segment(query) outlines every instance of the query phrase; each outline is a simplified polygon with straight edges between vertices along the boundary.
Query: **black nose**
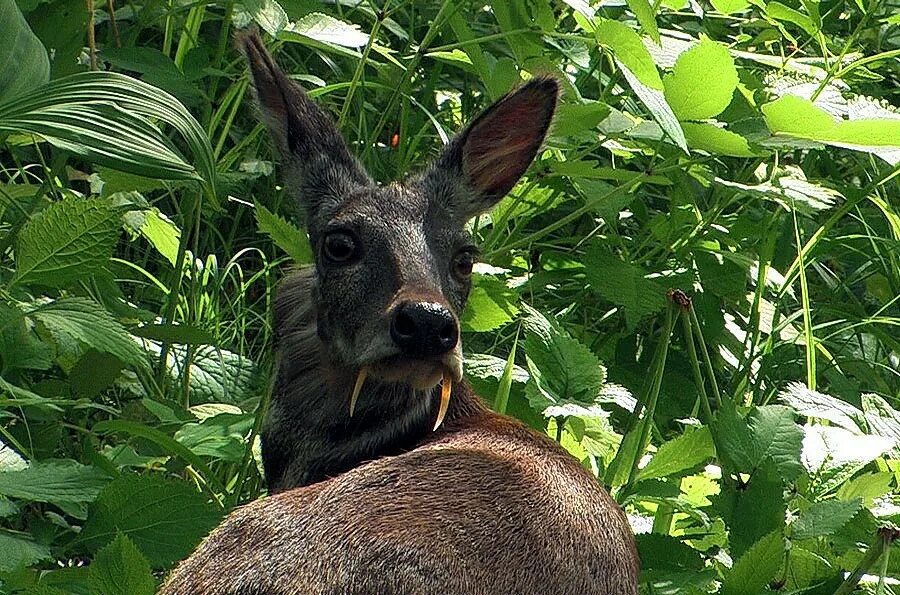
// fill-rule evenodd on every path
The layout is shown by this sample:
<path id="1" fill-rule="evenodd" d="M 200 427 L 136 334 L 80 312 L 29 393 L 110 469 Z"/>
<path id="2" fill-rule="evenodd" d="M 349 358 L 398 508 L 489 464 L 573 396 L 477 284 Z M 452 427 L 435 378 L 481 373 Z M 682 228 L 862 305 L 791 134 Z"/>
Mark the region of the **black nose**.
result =
<path id="1" fill-rule="evenodd" d="M 437 303 L 421 302 L 403 302 L 395 308 L 391 323 L 391 336 L 396 345 L 401 349 L 404 355 L 422 358 L 442 355 L 455 348 L 458 338 L 458 329 L 456 321 L 451 312 L 445 307 Z"/>

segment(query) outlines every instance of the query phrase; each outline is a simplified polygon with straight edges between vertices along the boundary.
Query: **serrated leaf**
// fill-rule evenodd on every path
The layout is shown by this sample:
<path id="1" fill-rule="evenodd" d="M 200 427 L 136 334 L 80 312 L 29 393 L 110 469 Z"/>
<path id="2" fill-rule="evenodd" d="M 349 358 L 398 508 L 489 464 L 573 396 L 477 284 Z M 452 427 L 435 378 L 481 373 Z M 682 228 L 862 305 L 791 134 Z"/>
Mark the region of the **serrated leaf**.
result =
<path id="1" fill-rule="evenodd" d="M 21 310 L 15 307 L 0 303 L 0 359 L 3 369 L 8 370 L 19 369 L 46 370 L 53 366 L 53 350 L 49 345 L 39 339 Z"/>
<path id="2" fill-rule="evenodd" d="M 801 415 L 831 422 L 845 429 L 855 433 L 860 432 L 860 424 L 863 420 L 863 412 L 845 401 L 811 389 L 798 382 L 791 382 L 779 394 L 779 398 Z"/>
<path id="3" fill-rule="evenodd" d="M 4 42 L 0 47 L 0 101 L 22 94 L 49 81 L 50 69 L 48 54 L 42 43 L 32 31 L 19 8 L 15 0 L 0 0 L 0 31 L 4 31 Z"/>
<path id="4" fill-rule="evenodd" d="M 23 457 L 9 446 L 0 441 L 0 473 L 10 471 L 19 471 L 28 467 L 28 464 Z"/>
<path id="5" fill-rule="evenodd" d="M 108 485 L 89 508 L 88 518 L 80 538 L 89 549 L 98 549 L 121 533 L 129 537 L 154 568 L 164 567 L 187 556 L 199 542 L 220 520 L 222 512 L 186 483 L 166 480 L 153 476 L 124 475 Z"/>
<path id="6" fill-rule="evenodd" d="M 358 48 L 367 45 L 369 41 L 369 36 L 361 31 L 357 25 L 348 23 L 322 13 L 314 12 L 306 15 L 284 28 L 286 32 L 304 36 L 319 42 L 328 43 L 351 48 Z"/>
<path id="7" fill-rule="evenodd" d="M 33 540 L 4 531 L 0 531 L 0 572 L 10 572 L 41 561 L 51 559 L 51 554 L 49 547 L 34 542 Z"/>
<path id="8" fill-rule="evenodd" d="M 646 316 L 659 312 L 666 306 L 666 288 L 655 281 L 646 278 L 646 273 L 637 266 L 623 261 L 609 254 L 596 250 L 590 250 L 585 257 L 585 272 L 592 289 L 605 299 L 623 308 L 627 324 L 631 329 Z"/>
<path id="9" fill-rule="evenodd" d="M 711 435 L 706 426 L 697 428 L 687 428 L 684 434 L 661 445 L 650 461 L 638 474 L 638 480 L 669 477 L 690 470 L 716 455 Z"/>
<path id="10" fill-rule="evenodd" d="M 477 332 L 485 332 L 494 330 L 512 321 L 519 314 L 519 309 L 516 304 L 518 297 L 515 292 L 511 290 L 500 280 L 488 275 L 474 275 L 472 287 L 470 293 L 462 319 L 462 323 L 465 329 Z"/>
<path id="11" fill-rule="evenodd" d="M 691 547 L 681 540 L 671 536 L 654 533 L 636 535 L 635 539 L 641 562 L 642 573 L 649 569 L 685 570 L 698 571 L 703 569 L 704 565 L 700 552 Z"/>
<path id="12" fill-rule="evenodd" d="M 144 220 L 139 231 L 150 243 L 172 266 L 176 266 L 181 234 L 180 229 L 157 209 L 153 208 L 144 212 Z"/>
<path id="13" fill-rule="evenodd" d="M 768 462 L 742 483 L 727 478 L 721 481 L 719 494 L 709 497 L 714 507 L 728 527 L 729 537 L 729 553 L 734 558 L 738 557 L 763 536 L 775 530 L 781 531 L 785 525 L 786 507 L 784 499 L 784 482 L 772 463 Z"/>
<path id="14" fill-rule="evenodd" d="M 891 450 L 895 443 L 892 439 L 880 436 L 861 435 L 835 426 L 809 425 L 803 427 L 804 435 L 802 446 L 802 462 L 815 480 L 810 491 L 821 497 L 833 491 L 868 464 Z"/>
<path id="15" fill-rule="evenodd" d="M 313 254 L 307 234 L 278 215 L 270 211 L 257 202 L 255 208 L 255 214 L 259 231 L 269 236 L 275 244 L 291 257 L 298 264 L 305 264 L 313 262 Z"/>
<path id="16" fill-rule="evenodd" d="M 288 17 L 281 5 L 275 0 L 240 0 L 244 8 L 258 25 L 271 36 L 275 36 L 287 26 L 289 22 Z"/>
<path id="17" fill-rule="evenodd" d="M 186 424 L 176 432 L 175 439 L 199 456 L 208 456 L 220 461 L 239 462 L 245 454 L 246 446 L 246 439 L 253 424 L 254 414 L 241 414 L 221 413 L 197 423 Z"/>
<path id="18" fill-rule="evenodd" d="M 659 91 L 663 90 L 663 84 L 656 66 L 649 52 L 644 45 L 639 35 L 626 25 L 618 21 L 605 19 L 596 26 L 595 33 L 599 43 L 610 48 L 618 61 L 630 71 L 631 75 L 648 88 Z"/>
<path id="19" fill-rule="evenodd" d="M 69 459 L 34 463 L 29 467 L 16 471 L 8 471 L 0 473 L 0 495 L 18 499 L 64 505 L 91 502 L 108 482 L 110 478 L 98 469 L 80 464 Z"/>
<path id="20" fill-rule="evenodd" d="M 53 287 L 65 286 L 76 280 L 83 279 L 100 270 L 106 265 L 115 245 L 120 229 L 119 211 L 108 199 L 82 199 L 70 198 L 53 204 L 30 219 L 21 230 L 16 240 L 16 274 L 13 282 L 20 284 L 36 283 Z"/>
<path id="21" fill-rule="evenodd" d="M 551 132 L 554 137 L 560 137 L 573 136 L 593 131 L 599 123 L 609 115 L 611 109 L 606 104 L 595 101 L 582 104 L 563 104 L 558 107 Z"/>
<path id="22" fill-rule="evenodd" d="M 147 366 L 146 355 L 119 322 L 114 319 L 101 305 L 87 298 L 78 297 L 60 299 L 31 312 L 30 316 L 45 326 L 49 332 L 58 343 L 69 345 L 73 350 L 82 345 L 85 349 L 93 348 L 98 351 L 111 354 L 127 364 L 139 367 Z"/>
<path id="23" fill-rule="evenodd" d="M 627 4 L 636 17 L 644 32 L 657 44 L 660 42 L 660 33 L 655 18 L 653 7 L 647 0 L 626 0 Z"/>
<path id="24" fill-rule="evenodd" d="M 862 500 L 857 498 L 848 501 L 834 500 L 828 500 L 814 503 L 806 510 L 800 513 L 799 517 L 791 525 L 792 530 L 791 537 L 798 540 L 820 537 L 834 534 L 855 516 L 862 506 Z"/>
<path id="25" fill-rule="evenodd" d="M 211 346 L 201 346 L 193 351 L 189 369 L 189 383 L 193 403 L 218 402 L 234 403 L 255 396 L 260 380 L 256 364 L 249 358 L 233 352 Z M 188 352 L 183 346 L 176 346 L 170 350 L 168 365 L 170 373 L 181 381 Z"/>
<path id="26" fill-rule="evenodd" d="M 646 86 L 634 77 L 630 70 L 622 64 L 618 64 L 627 82 L 637 96 L 647 108 L 659 126 L 679 148 L 688 154 L 688 150 L 684 133 L 679 122 L 671 108 L 665 100 L 663 92 Z M 629 136 L 639 137 L 637 127 L 629 131 Z"/>
<path id="27" fill-rule="evenodd" d="M 503 376 L 507 364 L 507 360 L 488 354 L 479 354 L 467 354 L 464 361 L 466 375 L 478 378 L 489 378 L 499 381 Z M 513 366 L 511 376 L 511 380 L 520 383 L 524 383 L 528 381 L 529 376 L 527 371 L 519 366 Z"/>
<path id="28" fill-rule="evenodd" d="M 740 557 L 726 574 L 723 581 L 722 595 L 758 595 L 763 592 L 767 586 L 776 575 L 781 566 L 783 560 L 785 547 L 784 539 L 779 531 L 775 531 L 762 538 L 751 547 L 745 554 Z"/>
<path id="29" fill-rule="evenodd" d="M 893 441 L 894 454 L 900 458 L 900 411 L 895 410 L 884 398 L 872 393 L 867 393 L 860 396 L 866 421 L 874 434 Z"/>
<path id="30" fill-rule="evenodd" d="M 153 595 L 156 590 L 156 584 L 148 562 L 130 539 L 120 533 L 111 543 L 97 552 L 89 567 L 90 595 Z"/>
<path id="31" fill-rule="evenodd" d="M 524 321 L 526 336 L 524 347 L 530 375 L 530 379 L 526 389 L 526 394 L 536 410 L 543 411 L 547 406 L 562 405 L 572 402 L 593 405 L 606 379 L 606 371 L 596 356 L 585 346 L 573 338 L 555 323 L 530 306 L 522 305 L 526 315 Z"/>
<path id="32" fill-rule="evenodd" d="M 742 136 L 711 123 L 689 122 L 681 122 L 681 127 L 684 133 L 687 144 L 691 149 L 704 151 L 714 154 L 739 157 L 752 157 L 758 155 L 751 148 L 747 140 Z"/>
<path id="33" fill-rule="evenodd" d="M 786 480 L 795 479 L 803 470 L 800 457 L 803 433 L 800 427 L 795 423 L 793 411 L 787 407 L 775 405 L 754 407 L 744 420 L 731 404 L 723 404 L 711 427 L 718 454 L 721 460 L 735 472 L 753 473 L 768 460 L 772 462 Z"/>
<path id="34" fill-rule="evenodd" d="M 714 117 L 721 113 L 730 103 L 738 82 L 738 77 L 734 62 L 727 48 L 717 42 L 704 38 L 700 43 L 681 54 L 677 59 L 672 72 L 664 77 L 665 99 L 680 120 L 702 120 Z"/>

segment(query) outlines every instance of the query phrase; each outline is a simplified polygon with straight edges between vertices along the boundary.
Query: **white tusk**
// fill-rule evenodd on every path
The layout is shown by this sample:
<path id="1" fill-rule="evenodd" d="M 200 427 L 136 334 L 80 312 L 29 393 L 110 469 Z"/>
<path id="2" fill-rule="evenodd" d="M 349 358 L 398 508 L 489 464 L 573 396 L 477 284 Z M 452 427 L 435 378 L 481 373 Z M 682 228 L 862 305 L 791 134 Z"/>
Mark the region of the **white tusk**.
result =
<path id="1" fill-rule="evenodd" d="M 355 409 L 355 408 L 359 394 L 368 374 L 368 368 L 364 365 L 359 371 L 353 390 L 350 401 L 349 415 L 352 419 Z"/>
<path id="2" fill-rule="evenodd" d="M 437 419 L 432 431 L 436 431 L 441 425 L 444 420 L 448 409 L 452 387 L 452 377 L 445 369 L 443 376 L 441 387 L 441 399 Z"/>

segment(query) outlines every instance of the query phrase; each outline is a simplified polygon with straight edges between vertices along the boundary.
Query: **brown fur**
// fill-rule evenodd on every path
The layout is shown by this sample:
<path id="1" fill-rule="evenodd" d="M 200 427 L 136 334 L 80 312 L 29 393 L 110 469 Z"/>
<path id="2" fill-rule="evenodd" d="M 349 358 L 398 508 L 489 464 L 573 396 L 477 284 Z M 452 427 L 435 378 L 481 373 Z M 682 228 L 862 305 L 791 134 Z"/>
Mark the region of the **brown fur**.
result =
<path id="1" fill-rule="evenodd" d="M 238 39 L 250 65 L 264 117 L 284 159 L 290 189 L 304 209 L 318 262 L 291 275 L 280 289 L 275 310 L 279 370 L 270 413 L 263 436 L 263 455 L 270 496 L 235 510 L 172 575 L 162 589 L 162 595 L 370 595 L 557 594 L 636 595 L 639 569 L 634 540 L 624 514 L 599 483 L 556 443 L 509 418 L 488 410 L 463 379 L 455 378 L 448 416 L 439 431 L 432 430 L 441 393 L 430 379 L 435 369 L 451 369 L 461 345 L 434 356 L 405 351 L 392 333 L 398 304 L 413 302 L 442 310 L 455 329 L 470 288 L 468 277 L 453 272 L 456 260 L 472 244 L 463 227 L 468 218 L 491 207 L 514 185 L 538 152 L 556 105 L 559 84 L 548 78 L 534 80 L 495 104 L 458 135 L 432 167 L 407 182 L 380 187 L 371 182 L 344 145 L 327 115 L 279 70 L 255 33 Z M 348 232 L 362 248 L 353 259 L 337 264 L 323 255 L 323 237 Z M 369 371 L 352 418 L 349 414 L 349 395 L 361 368 Z"/>

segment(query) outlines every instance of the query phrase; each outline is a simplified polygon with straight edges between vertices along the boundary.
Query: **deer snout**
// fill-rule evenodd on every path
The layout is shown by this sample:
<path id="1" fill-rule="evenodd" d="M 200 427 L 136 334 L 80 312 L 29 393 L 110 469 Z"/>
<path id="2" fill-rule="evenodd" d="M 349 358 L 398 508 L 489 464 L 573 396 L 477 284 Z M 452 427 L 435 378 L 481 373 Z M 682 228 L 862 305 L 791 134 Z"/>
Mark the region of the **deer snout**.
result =
<path id="1" fill-rule="evenodd" d="M 431 302 L 414 302 L 408 301 L 397 304 L 392 315 L 390 331 L 392 339 L 404 355 L 417 358 L 437 357 L 446 354 L 456 347 L 459 335 L 458 323 L 452 313 L 443 305 Z"/>

